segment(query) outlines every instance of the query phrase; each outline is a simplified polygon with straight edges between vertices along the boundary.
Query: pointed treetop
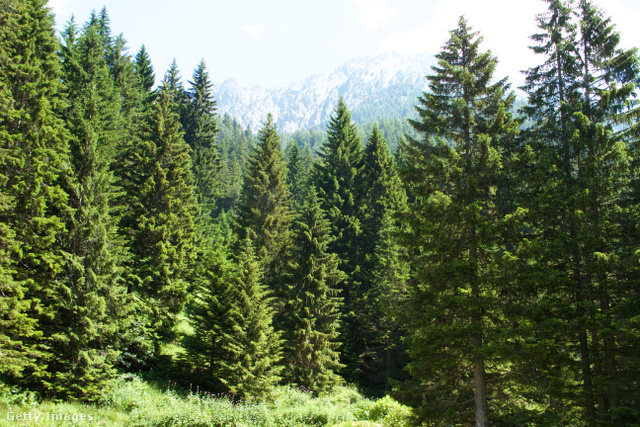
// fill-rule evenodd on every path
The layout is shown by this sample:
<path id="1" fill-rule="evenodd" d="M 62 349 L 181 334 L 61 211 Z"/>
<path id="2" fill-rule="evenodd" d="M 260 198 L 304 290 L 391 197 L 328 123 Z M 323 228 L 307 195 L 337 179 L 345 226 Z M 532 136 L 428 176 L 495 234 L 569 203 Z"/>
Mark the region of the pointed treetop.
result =
<path id="1" fill-rule="evenodd" d="M 141 85 L 145 91 L 150 93 L 155 83 L 155 74 L 147 51 L 143 44 L 139 51 L 135 57 L 135 73 L 138 77 Z"/>
<path id="2" fill-rule="evenodd" d="M 182 88 L 182 84 L 181 79 L 176 60 L 174 58 L 162 81 L 162 87 L 171 91 L 175 91 Z"/>

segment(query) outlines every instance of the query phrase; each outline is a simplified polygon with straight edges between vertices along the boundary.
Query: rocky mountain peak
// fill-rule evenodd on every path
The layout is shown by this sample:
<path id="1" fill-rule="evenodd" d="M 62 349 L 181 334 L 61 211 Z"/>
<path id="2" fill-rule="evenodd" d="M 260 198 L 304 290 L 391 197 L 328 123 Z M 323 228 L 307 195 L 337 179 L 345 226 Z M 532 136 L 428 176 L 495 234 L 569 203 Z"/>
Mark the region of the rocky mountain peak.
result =
<path id="1" fill-rule="evenodd" d="M 282 88 L 269 89 L 256 86 L 249 88 L 240 87 L 234 80 L 227 80 L 220 84 L 214 85 L 213 93 L 218 105 L 218 110 L 221 115 L 228 114 L 238 120 L 244 126 L 251 126 L 252 130 L 258 129 L 269 112 L 273 114 L 281 131 L 290 132 L 300 129 L 324 126 L 340 97 L 344 98 L 356 121 L 374 120 L 383 117 L 390 117 L 402 115 L 408 104 L 414 105 L 416 98 L 426 87 L 426 76 L 436 61 L 434 57 L 427 53 L 412 55 L 396 53 L 384 53 L 372 58 L 361 58 L 350 60 L 329 73 L 311 76 Z"/>

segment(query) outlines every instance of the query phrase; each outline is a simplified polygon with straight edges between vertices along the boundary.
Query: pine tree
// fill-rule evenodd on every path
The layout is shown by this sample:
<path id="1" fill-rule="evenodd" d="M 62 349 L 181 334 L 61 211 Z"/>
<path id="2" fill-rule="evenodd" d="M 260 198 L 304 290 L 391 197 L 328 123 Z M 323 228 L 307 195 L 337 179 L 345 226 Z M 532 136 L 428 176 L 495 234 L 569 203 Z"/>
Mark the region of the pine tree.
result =
<path id="1" fill-rule="evenodd" d="M 515 95 L 504 95 L 508 87 L 504 79 L 492 82 L 497 59 L 490 52 L 480 53 L 479 46 L 481 40 L 462 16 L 442 50 L 436 57 L 439 61 L 428 78 L 430 91 L 419 98 L 418 119 L 410 122 L 425 140 L 410 139 L 408 156 L 403 175 L 416 199 L 404 217 L 406 229 L 402 239 L 413 259 L 416 283 L 410 289 L 402 320 L 409 332 L 408 343 L 411 375 L 425 388 L 421 390 L 424 415 L 438 416 L 450 421 L 458 420 L 474 402 L 476 426 L 488 426 L 491 418 L 488 395 L 500 389 L 487 379 L 498 381 L 495 362 L 500 356 L 501 332 L 499 306 L 500 283 L 497 264 L 501 256 L 499 225 L 501 218 L 497 206 L 498 183 L 502 164 L 501 146 L 507 145 L 517 129 L 508 113 Z"/>
<path id="2" fill-rule="evenodd" d="M 220 173 L 220 179 L 221 193 L 216 201 L 216 213 L 223 211 L 229 212 L 237 208 L 240 198 L 243 182 L 243 171 L 251 153 L 251 147 L 255 147 L 257 143 L 256 139 L 252 133 L 244 131 L 239 122 L 226 114 L 222 119 L 217 140 L 220 147 L 221 161 L 222 165 Z"/>
<path id="3" fill-rule="evenodd" d="M 53 113 L 59 103 L 60 62 L 56 55 L 58 45 L 54 31 L 53 20 L 44 0 L 11 0 L 0 7 L 0 134 L 0 177 L 2 209 L 0 219 L 3 244 L 2 269 L 2 290 L 0 322 L 3 327 L 0 339 L 1 351 L 7 354 L 0 365 L 5 380 L 15 382 L 19 376 L 23 385 L 32 385 L 34 390 L 47 391 L 50 383 L 45 371 L 51 360 L 51 352 L 46 343 L 51 334 L 50 323 L 55 314 L 55 303 L 64 266 L 63 247 L 66 220 L 71 213 L 66 190 L 69 171 L 68 149 L 63 124 Z"/>
<path id="4" fill-rule="evenodd" d="M 361 173 L 362 147 L 355 124 L 351 121 L 351 115 L 343 99 L 340 100 L 328 125 L 328 139 L 318 152 L 319 162 L 314 165 L 312 180 L 316 186 L 322 209 L 324 210 L 331 225 L 331 231 L 335 239 L 329 246 L 330 252 L 335 253 L 343 262 L 342 270 L 347 274 L 346 279 L 338 285 L 344 302 L 342 311 L 344 324 L 343 336 L 344 348 L 342 353 L 343 361 L 347 366 L 346 372 L 352 374 L 357 372 L 359 353 L 359 342 L 356 322 L 354 318 L 354 308 L 359 290 L 359 284 L 356 279 L 362 253 L 354 252 L 361 229 L 359 217 L 359 194 Z"/>
<path id="5" fill-rule="evenodd" d="M 285 306 L 281 315 L 281 322 L 285 330 L 285 353 L 284 360 L 286 380 L 317 392 L 324 390 L 343 381 L 337 372 L 344 367 L 339 360 L 339 334 L 340 300 L 336 286 L 344 278 L 344 274 L 338 268 L 339 260 L 336 255 L 328 252 L 328 246 L 332 240 L 329 222 L 325 217 L 313 187 L 296 223 L 296 235 L 293 245 L 292 258 L 286 278 Z"/>
<path id="6" fill-rule="evenodd" d="M 289 228 L 293 218 L 293 213 L 289 204 L 290 195 L 286 181 L 286 168 L 283 158 L 283 154 L 273 117 L 269 114 L 263 126 L 258 133 L 258 146 L 253 150 L 246 169 L 244 182 L 236 220 L 236 231 L 239 242 L 243 242 L 248 236 L 252 240 L 263 269 L 269 269 L 265 271 L 267 283 L 278 274 L 278 267 L 273 265 L 281 262 L 289 240 Z"/>
<path id="7" fill-rule="evenodd" d="M 151 109 L 143 140 L 136 149 L 136 169 L 133 183 L 137 185 L 128 192 L 137 195 L 131 210 L 129 222 L 133 224 L 132 259 L 129 268 L 133 275 L 131 285 L 141 302 L 139 309 L 144 314 L 147 331 L 153 344 L 155 356 L 159 356 L 162 345 L 175 339 L 175 327 L 178 316 L 187 300 L 188 279 L 191 274 L 195 257 L 194 236 L 194 217 L 197 211 L 193 189 L 189 148 L 184 141 L 175 103 L 176 95 L 166 78 Z"/>

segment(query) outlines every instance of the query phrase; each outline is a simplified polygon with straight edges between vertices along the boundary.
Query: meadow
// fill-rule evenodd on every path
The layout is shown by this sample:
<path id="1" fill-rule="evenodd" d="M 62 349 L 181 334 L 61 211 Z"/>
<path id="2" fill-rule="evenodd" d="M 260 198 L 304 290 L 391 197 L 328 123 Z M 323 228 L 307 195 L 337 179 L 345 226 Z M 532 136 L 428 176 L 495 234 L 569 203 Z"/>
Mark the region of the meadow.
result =
<path id="1" fill-rule="evenodd" d="M 230 395 L 202 392 L 198 386 L 192 386 L 190 390 L 181 389 L 174 384 L 143 380 L 139 376 L 127 374 L 113 380 L 110 387 L 104 391 L 100 400 L 92 405 L 68 402 L 37 401 L 33 394 L 7 390 L 0 395 L 0 426 L 106 426 L 159 427 L 179 426 L 200 427 L 292 427 L 315 426 L 360 427 L 401 427 L 409 425 L 411 409 L 388 397 L 376 400 L 363 397 L 355 388 L 340 386 L 316 396 L 308 390 L 283 386 L 273 388 L 270 399 L 263 401 L 236 401 Z"/>

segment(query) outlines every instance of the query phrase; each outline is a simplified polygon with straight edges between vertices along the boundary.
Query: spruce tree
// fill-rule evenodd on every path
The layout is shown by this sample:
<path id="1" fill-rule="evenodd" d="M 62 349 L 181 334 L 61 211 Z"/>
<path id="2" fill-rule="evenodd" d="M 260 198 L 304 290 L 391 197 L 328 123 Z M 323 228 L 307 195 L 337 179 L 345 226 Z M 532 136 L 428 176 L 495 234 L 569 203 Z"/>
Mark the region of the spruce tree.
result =
<path id="1" fill-rule="evenodd" d="M 328 252 L 328 246 L 332 239 L 329 222 L 325 217 L 313 187 L 296 223 L 292 255 L 286 276 L 285 307 L 280 315 L 285 334 L 285 349 L 284 362 L 286 379 L 290 382 L 317 392 L 324 390 L 343 381 L 337 372 L 345 366 L 340 363 L 339 346 L 339 324 L 341 300 L 338 296 L 337 284 L 344 279 L 344 274 L 338 269 L 339 261 L 336 255 Z"/>
<path id="2" fill-rule="evenodd" d="M 228 298 L 227 303 L 232 305 L 228 313 L 233 325 L 226 332 L 224 347 L 226 353 L 220 362 L 220 379 L 232 394 L 242 398 L 263 397 L 269 394 L 271 388 L 279 382 L 282 366 L 278 364 L 281 358 L 281 343 L 280 333 L 272 326 L 274 313 L 272 308 L 271 293 L 261 282 L 262 273 L 259 260 L 255 255 L 250 238 L 245 238 L 240 253 L 236 256 L 232 282 L 233 289 L 222 298 Z"/>
<path id="3" fill-rule="evenodd" d="M 213 382 L 212 387 L 221 386 L 215 382 L 225 376 L 225 368 L 233 364 L 233 360 L 228 359 L 228 349 L 230 345 L 232 333 L 236 327 L 233 295 L 234 289 L 232 274 L 232 266 L 225 252 L 221 247 L 209 249 L 199 260 L 200 265 L 194 289 L 194 297 L 188 311 L 189 315 L 189 320 L 193 328 L 193 333 L 185 337 L 184 344 L 188 354 L 189 361 L 199 373 L 203 374 Z M 227 364 L 223 363 L 227 359 Z"/>
<path id="4" fill-rule="evenodd" d="M 88 399 L 97 396 L 111 373 L 116 354 L 120 323 L 125 314 L 125 292 L 117 263 L 123 248 L 115 233 L 116 218 L 112 216 L 111 201 L 114 196 L 113 175 L 109 168 L 113 157 L 120 126 L 120 104 L 109 71 L 101 38 L 97 26 L 89 26 L 74 45 L 65 45 L 63 61 L 66 100 L 68 105 L 63 114 L 70 130 L 71 161 L 74 181 L 70 189 L 70 204 L 75 213 L 68 225 L 68 277 L 62 288 L 53 322 L 55 330 L 51 343 L 56 356 L 47 370 L 56 378 L 53 387 L 57 397 Z"/>
<path id="5" fill-rule="evenodd" d="M 253 150 L 247 164 L 240 202 L 237 212 L 236 227 L 239 242 L 243 242 L 248 237 L 252 240 L 263 269 L 270 268 L 265 271 L 268 284 L 272 277 L 276 277 L 290 238 L 289 228 L 294 216 L 289 203 L 290 194 L 286 181 L 286 168 L 283 158 L 283 154 L 273 117 L 269 114 L 263 126 L 258 133 L 258 145 Z"/>
<path id="6" fill-rule="evenodd" d="M 24 385 L 31 385 L 34 390 L 48 392 L 51 379 L 45 374 L 52 357 L 47 341 L 51 336 L 51 320 L 55 315 L 55 309 L 64 263 L 65 220 L 71 215 L 66 190 L 69 174 L 67 136 L 62 123 L 53 113 L 59 104 L 60 64 L 56 54 L 59 46 L 55 36 L 53 20 L 44 0 L 11 0 L 0 7 L 0 118 L 0 178 L 2 205 L 0 221 L 3 241 L 2 310 L 0 320 L 3 327 L 0 345 L 6 354 L 1 365 L 4 380 L 14 382 L 19 381 Z"/>
<path id="7" fill-rule="evenodd" d="M 359 385 L 381 394 L 388 386 L 389 380 L 388 376 L 393 369 L 389 366 L 388 351 L 390 340 L 398 341 L 397 326 L 391 324 L 384 310 L 384 299 L 386 294 L 376 276 L 384 273 L 375 270 L 382 267 L 379 251 L 391 251 L 398 257 L 399 250 L 393 242 L 388 229 L 385 235 L 382 228 L 390 229 L 395 228 L 391 217 L 405 209 L 406 194 L 398 175 L 393 158 L 377 125 L 374 125 L 364 150 L 360 195 L 360 218 L 362 231 L 357 242 L 357 250 L 360 254 L 360 269 L 356 277 L 360 286 L 354 305 L 355 316 L 359 332 Z M 394 272 L 404 278 L 405 272 Z M 381 240 L 385 240 L 384 247 L 379 247 Z M 384 274 L 391 275 L 390 266 Z M 399 284 L 403 279 L 399 278 L 395 284 Z M 386 259 L 385 263 L 393 262 Z M 390 337 L 391 332 L 396 335 Z"/>
<path id="8" fill-rule="evenodd" d="M 116 209 L 118 216 L 124 219 L 123 214 L 130 206 L 136 194 L 129 194 L 127 190 L 132 188 L 128 183 L 131 177 L 131 172 L 135 169 L 134 160 L 134 150 L 138 143 L 142 132 L 148 92 L 140 87 L 135 71 L 135 64 L 132 59 L 127 53 L 127 45 L 121 34 L 114 41 L 114 61 L 110 73 L 114 83 L 114 87 L 121 101 L 120 106 L 121 125 L 115 147 L 114 157 L 111 163 L 111 169 L 114 174 L 114 182 L 121 190 L 111 202 Z M 125 242 L 130 239 L 125 230 L 129 229 L 129 224 L 120 223 L 118 229 Z"/>
<path id="9" fill-rule="evenodd" d="M 357 276 L 362 254 L 354 250 L 357 246 L 357 240 L 361 231 L 359 201 L 359 194 L 361 174 L 362 148 L 356 127 L 351 119 L 351 115 L 343 99 L 341 97 L 330 120 L 327 132 L 328 139 L 318 153 L 319 162 L 315 163 L 311 178 L 316 188 L 323 208 L 331 225 L 331 231 L 335 239 L 329 246 L 329 250 L 337 255 L 343 263 L 342 269 L 346 274 L 346 278 L 338 285 L 344 302 L 342 311 L 344 324 L 343 335 L 344 349 L 342 353 L 343 361 L 347 366 L 345 375 L 356 375 L 361 341 L 358 337 L 358 329 L 354 315 L 355 305 L 360 291 Z"/>
<path id="10" fill-rule="evenodd" d="M 216 102 L 213 98 L 211 91 L 212 87 L 204 61 L 201 61 L 194 72 L 193 81 L 189 82 L 191 87 L 188 93 L 189 103 L 184 123 L 185 135 L 185 140 L 191 149 L 192 163 L 195 186 L 196 197 L 200 210 L 197 222 L 199 246 L 203 247 L 207 245 L 206 241 L 211 239 L 213 232 L 213 216 L 218 188 L 217 177 L 220 166 L 220 161 L 218 157 L 218 147 L 216 143 L 217 128 L 216 117 Z"/>
<path id="11" fill-rule="evenodd" d="M 501 215 L 497 208 L 498 185 L 503 161 L 501 150 L 513 137 L 516 127 L 508 112 L 514 100 L 514 94 L 506 95 L 506 79 L 492 81 L 497 60 L 490 52 L 479 52 L 480 39 L 462 16 L 438 56 L 438 64 L 428 78 L 430 91 L 419 98 L 418 119 L 411 122 L 423 140 L 410 139 L 403 175 L 416 199 L 404 217 L 406 228 L 402 239 L 412 257 L 416 282 L 410 289 L 402 320 L 409 332 L 407 341 L 410 358 L 409 372 L 421 385 L 423 416 L 437 416 L 449 421 L 466 419 L 464 412 L 475 410 L 475 425 L 488 427 L 491 416 L 488 395 L 500 389 L 495 362 L 499 356 L 499 345 L 502 341 L 499 308 L 500 284 L 498 263 L 502 250 L 499 229 Z"/>
<path id="12" fill-rule="evenodd" d="M 308 186 L 308 173 L 309 169 L 305 161 L 304 154 L 300 149 L 296 140 L 290 142 L 286 149 L 287 165 L 287 176 L 286 180 L 290 189 L 292 206 L 298 211 L 301 209 L 307 196 Z"/>
<path id="13" fill-rule="evenodd" d="M 632 76 L 638 66 L 635 50 L 622 51 L 618 46 L 619 37 L 610 21 L 587 0 L 577 3 L 550 1 L 548 12 L 537 19 L 542 33 L 532 38 L 539 44 L 532 49 L 546 58 L 544 64 L 528 71 L 526 89 L 529 95 L 529 117 L 536 120 L 526 140 L 537 158 L 538 170 L 522 176 L 529 190 L 522 203 L 529 211 L 527 250 L 520 255 L 526 268 L 519 275 L 519 293 L 532 308 L 520 325 L 536 325 L 522 330 L 525 339 L 532 344 L 521 365 L 525 382 L 529 384 L 532 373 L 539 377 L 536 390 L 540 400 L 550 399 L 554 404 L 549 412 L 576 413 L 592 425 L 599 421 L 621 426 L 631 416 L 633 404 L 625 403 L 620 390 L 634 388 L 620 377 L 619 361 L 623 360 L 627 341 L 622 326 L 632 314 L 618 310 L 630 296 L 627 289 L 629 245 L 636 234 L 626 227 L 630 212 L 625 210 L 629 185 L 631 158 L 625 136 L 628 125 L 621 122 L 619 114 L 627 111 L 637 85 Z M 563 423 L 571 419 L 564 417 L 555 422 Z M 541 68 L 553 71 L 543 74 Z"/>
<path id="14" fill-rule="evenodd" d="M 160 356 L 161 346 L 174 340 L 177 318 L 187 300 L 188 280 L 192 272 L 195 254 L 194 239 L 194 220 L 197 210 L 193 188 L 189 148 L 184 141 L 181 127 L 175 104 L 176 94 L 166 78 L 148 116 L 143 141 L 135 148 L 136 166 L 132 183 L 136 186 L 128 190 L 130 194 L 137 194 L 127 220 L 132 224 L 132 257 L 129 268 L 131 272 L 131 289 L 135 291 L 141 303 L 138 308 L 143 316 L 146 330 L 153 344 L 155 356 Z"/>
<path id="15" fill-rule="evenodd" d="M 388 208 L 382 219 L 376 240 L 376 245 L 370 257 L 371 269 L 371 283 L 364 297 L 367 302 L 363 310 L 365 320 L 363 324 L 371 338 L 366 355 L 369 365 L 368 375 L 363 378 L 376 393 L 391 391 L 392 384 L 407 380 L 406 368 L 408 361 L 404 343 L 405 335 L 402 330 L 402 326 L 398 320 L 411 276 L 410 263 L 407 259 L 407 254 L 404 248 L 398 244 L 396 237 L 400 230 L 397 218 L 399 211 Z"/>
<path id="16" fill-rule="evenodd" d="M 152 90 L 155 83 L 155 73 L 148 54 L 144 45 L 143 44 L 135 57 L 135 73 L 138 79 L 138 83 L 143 95 L 143 101 L 147 106 L 152 100 L 153 96 L 153 92 Z"/>

